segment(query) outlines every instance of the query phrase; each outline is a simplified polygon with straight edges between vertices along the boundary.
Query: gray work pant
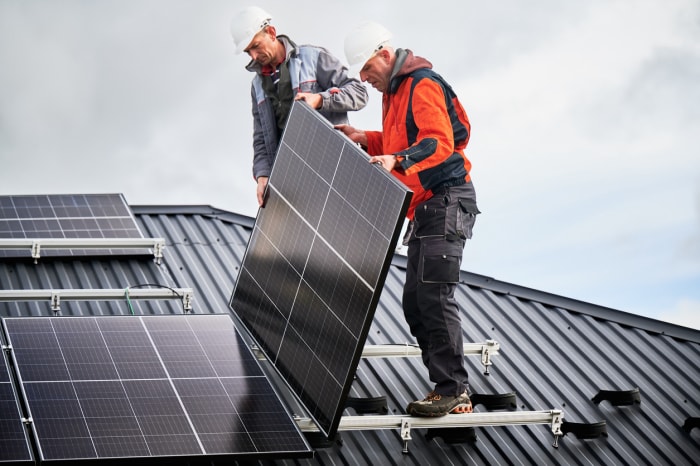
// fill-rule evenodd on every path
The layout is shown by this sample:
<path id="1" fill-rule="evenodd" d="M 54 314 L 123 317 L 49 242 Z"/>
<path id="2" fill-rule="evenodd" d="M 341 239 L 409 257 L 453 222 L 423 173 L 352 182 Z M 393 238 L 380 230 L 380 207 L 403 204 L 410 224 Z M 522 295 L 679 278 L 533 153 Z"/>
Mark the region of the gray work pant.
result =
<path id="1" fill-rule="evenodd" d="M 432 198 L 417 206 L 414 220 L 408 230 L 407 270 L 402 302 L 405 318 L 422 351 L 422 358 L 437 393 L 446 396 L 456 396 L 466 389 L 468 375 L 464 364 L 463 339 L 459 308 L 454 296 L 459 277 L 462 255 L 466 239 L 471 238 L 476 216 L 478 212 L 473 185 L 469 184 L 439 189 Z"/>

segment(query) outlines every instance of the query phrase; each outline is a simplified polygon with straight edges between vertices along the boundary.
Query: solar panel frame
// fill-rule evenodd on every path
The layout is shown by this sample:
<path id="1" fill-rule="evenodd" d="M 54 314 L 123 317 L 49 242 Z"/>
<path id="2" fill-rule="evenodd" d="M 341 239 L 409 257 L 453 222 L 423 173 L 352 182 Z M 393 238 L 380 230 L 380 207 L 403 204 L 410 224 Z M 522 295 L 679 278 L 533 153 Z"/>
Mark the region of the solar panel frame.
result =
<path id="1" fill-rule="evenodd" d="M 85 239 L 103 238 L 107 239 L 122 238 L 145 238 L 122 194 L 113 193 L 101 194 L 53 194 L 0 196 L 0 238 L 11 239 L 76 238 Z M 42 257 L 86 257 L 122 255 L 136 256 L 153 255 L 146 249 L 88 249 L 72 248 L 47 250 L 41 252 Z M 8 250 L 0 248 L 0 257 L 13 258 L 31 258 L 31 250 Z"/>
<path id="2" fill-rule="evenodd" d="M 311 457 L 313 453 L 287 409 L 264 374 L 257 360 L 227 314 L 153 316 L 29 317 L 3 318 L 3 328 L 11 347 L 20 388 L 32 422 L 31 426 L 40 461 L 57 462 L 138 459 L 153 461 L 202 458 L 240 460 Z"/>
<path id="3" fill-rule="evenodd" d="M 0 360 L 0 464 L 32 464 L 34 460 L 26 429 L 24 425 L 18 395 L 12 380 L 12 376 L 5 351 L 1 351 Z M 4 345 L 4 340 L 0 334 L 0 344 Z"/>
<path id="4" fill-rule="evenodd" d="M 325 436 L 335 435 L 380 295 L 412 193 L 385 170 L 369 163 L 368 155 L 303 102 L 294 102 L 268 183 L 265 207 L 259 211 L 233 291 L 229 305 Z"/>

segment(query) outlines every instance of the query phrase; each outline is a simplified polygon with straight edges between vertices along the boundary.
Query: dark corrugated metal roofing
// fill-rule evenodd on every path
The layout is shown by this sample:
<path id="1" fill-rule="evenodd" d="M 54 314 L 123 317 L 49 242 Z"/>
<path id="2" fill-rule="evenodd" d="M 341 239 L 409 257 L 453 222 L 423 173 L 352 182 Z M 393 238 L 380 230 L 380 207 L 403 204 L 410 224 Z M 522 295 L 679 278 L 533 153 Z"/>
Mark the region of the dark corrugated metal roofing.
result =
<path id="1" fill-rule="evenodd" d="M 480 394 L 517 392 L 517 410 L 563 409 L 566 422 L 588 423 L 606 421 L 608 436 L 584 441 L 568 433 L 554 449 L 551 429 L 545 425 L 532 425 L 476 428 L 477 442 L 449 445 L 441 439 L 426 440 L 426 430 L 414 429 L 407 454 L 402 453 L 403 443 L 397 430 L 373 430 L 340 433 L 341 442 L 317 450 L 314 460 L 280 462 L 302 464 L 698 464 L 700 456 L 700 428 L 687 433 L 682 427 L 687 417 L 700 417 L 700 331 L 684 328 L 464 272 L 457 296 L 463 311 L 465 342 L 497 341 L 501 346 L 487 377 L 478 357 L 467 356 L 472 391 Z M 144 206 L 132 208 L 145 235 L 166 238 L 165 261 L 159 266 L 149 259 L 94 259 L 40 260 L 39 264 L 7 260 L 0 262 L 0 289 L 83 288 L 118 288 L 149 283 L 194 289 L 194 311 L 201 313 L 228 312 L 228 303 L 254 220 L 207 206 Z M 358 397 L 386 395 L 390 414 L 402 414 L 406 404 L 429 390 L 427 375 L 418 358 L 362 359 L 351 394 Z M 404 259 L 398 255 L 389 271 L 367 344 L 405 343 L 413 341 L 403 320 L 400 303 Z M 104 315 L 129 313 L 126 302 L 62 302 L 62 315 Z M 616 407 L 606 400 L 596 404 L 591 400 L 599 390 L 629 390 L 639 387 L 641 404 Z M 48 302 L 0 303 L 0 316 L 51 315 Z M 183 312 L 178 301 L 133 301 L 136 312 L 152 314 Z"/>

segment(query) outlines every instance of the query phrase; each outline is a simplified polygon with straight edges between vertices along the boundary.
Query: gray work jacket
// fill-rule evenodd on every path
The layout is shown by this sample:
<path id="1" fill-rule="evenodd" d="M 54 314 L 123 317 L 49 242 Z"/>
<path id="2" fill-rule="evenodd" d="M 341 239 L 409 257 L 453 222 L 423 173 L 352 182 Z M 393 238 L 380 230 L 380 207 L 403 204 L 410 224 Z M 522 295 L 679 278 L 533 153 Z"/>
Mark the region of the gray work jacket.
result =
<path id="1" fill-rule="evenodd" d="M 366 88 L 358 79 L 349 77 L 347 68 L 327 50 L 321 47 L 306 45 L 297 46 L 285 36 L 279 34 L 278 39 L 283 41 L 287 53 L 289 70 L 293 89 L 295 94 L 299 92 L 320 93 L 323 101 L 319 112 L 333 125 L 348 123 L 347 111 L 359 110 L 367 104 L 368 96 Z M 256 178 L 270 175 L 281 136 L 278 132 L 274 111 L 263 90 L 260 65 L 252 61 L 245 68 L 256 73 L 251 85 L 252 110 L 254 122 L 253 147 L 254 151 L 253 164 L 253 176 Z"/>

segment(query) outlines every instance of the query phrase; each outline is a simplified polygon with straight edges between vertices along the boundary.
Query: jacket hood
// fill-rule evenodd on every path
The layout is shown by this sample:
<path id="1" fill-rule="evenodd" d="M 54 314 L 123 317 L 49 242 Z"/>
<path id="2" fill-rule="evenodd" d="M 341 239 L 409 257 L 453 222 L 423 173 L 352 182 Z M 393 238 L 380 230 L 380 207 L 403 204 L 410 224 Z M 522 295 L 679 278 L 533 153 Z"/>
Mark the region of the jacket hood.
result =
<path id="1" fill-rule="evenodd" d="M 432 63 L 423 57 L 415 56 L 411 50 L 407 49 L 396 49 L 396 60 L 390 80 L 389 94 L 395 93 L 401 83 L 406 76 L 419 69 L 432 69 Z"/>

